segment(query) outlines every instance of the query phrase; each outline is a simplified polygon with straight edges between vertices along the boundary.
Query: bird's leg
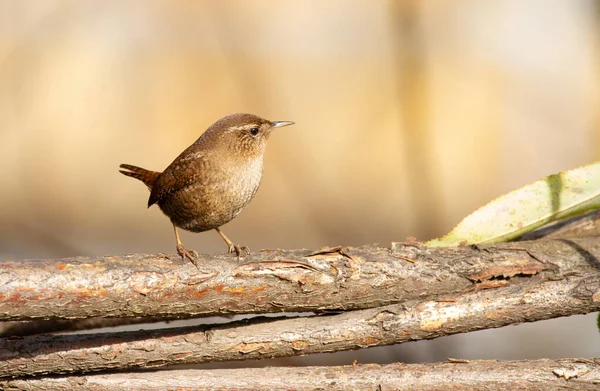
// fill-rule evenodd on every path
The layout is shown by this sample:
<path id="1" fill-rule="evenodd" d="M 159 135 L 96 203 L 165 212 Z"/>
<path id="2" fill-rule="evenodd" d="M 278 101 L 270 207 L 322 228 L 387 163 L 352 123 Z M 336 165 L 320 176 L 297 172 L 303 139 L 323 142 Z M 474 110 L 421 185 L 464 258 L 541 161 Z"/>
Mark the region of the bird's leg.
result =
<path id="1" fill-rule="evenodd" d="M 242 252 L 246 254 L 250 254 L 250 250 L 245 246 L 238 246 L 236 245 L 230 240 L 227 237 L 219 228 L 214 228 L 217 232 L 227 244 L 229 253 L 235 253 L 239 259 L 240 255 L 241 257 Z"/>
<path id="2" fill-rule="evenodd" d="M 178 255 L 180 255 L 184 261 L 186 258 L 198 268 L 199 268 L 197 261 L 198 256 L 197 252 L 193 250 L 189 250 L 185 249 L 181 241 L 180 240 L 178 232 L 177 227 L 173 224 L 174 231 L 177 244 L 176 247 Z"/>

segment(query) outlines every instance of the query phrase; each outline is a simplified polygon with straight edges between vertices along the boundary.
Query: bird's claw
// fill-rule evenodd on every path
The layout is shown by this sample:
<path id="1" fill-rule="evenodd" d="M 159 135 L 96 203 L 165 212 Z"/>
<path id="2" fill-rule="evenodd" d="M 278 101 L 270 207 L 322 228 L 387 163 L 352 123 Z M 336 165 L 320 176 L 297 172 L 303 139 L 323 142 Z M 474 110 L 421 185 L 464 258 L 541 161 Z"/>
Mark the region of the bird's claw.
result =
<path id="1" fill-rule="evenodd" d="M 198 257 L 199 257 L 198 253 L 194 250 L 188 250 L 183 247 L 183 245 L 177 245 L 176 250 L 177 248 L 177 252 L 182 258 L 182 260 L 188 259 L 197 268 L 199 268 L 197 261 Z"/>
<path id="2" fill-rule="evenodd" d="M 235 253 L 238 258 L 242 257 L 242 252 L 245 256 L 250 254 L 250 249 L 246 246 L 239 246 L 234 244 L 230 244 L 229 247 L 228 252 L 231 253 Z"/>

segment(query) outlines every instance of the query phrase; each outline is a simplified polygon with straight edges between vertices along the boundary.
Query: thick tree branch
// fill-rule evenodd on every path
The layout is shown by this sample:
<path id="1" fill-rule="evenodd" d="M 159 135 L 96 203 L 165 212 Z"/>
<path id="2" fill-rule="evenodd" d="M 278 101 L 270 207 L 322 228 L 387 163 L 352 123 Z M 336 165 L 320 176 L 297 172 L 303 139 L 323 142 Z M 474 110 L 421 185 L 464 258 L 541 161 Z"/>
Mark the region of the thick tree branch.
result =
<path id="1" fill-rule="evenodd" d="M 576 359 L 545 360 L 530 361 L 480 361 L 427 364 L 417 364 L 361 365 L 336 367 L 268 368 L 206 370 L 187 370 L 81 376 L 0 381 L 0 388 L 8 390 L 26 390 L 30 391 L 51 389 L 59 391 L 86 390 L 118 391 L 123 390 L 155 391 L 168 389 L 189 390 L 313 390 L 317 389 L 338 390 L 395 390 L 420 391 L 457 390 L 466 391 L 485 390 L 489 391 L 574 390 L 597 390 L 600 386 L 600 360 Z"/>
<path id="2" fill-rule="evenodd" d="M 370 246 L 331 249 L 315 253 L 307 250 L 275 250 L 256 253 L 239 263 L 230 255 L 204 255 L 201 260 L 201 271 L 181 259 L 138 254 L 116 257 L 29 261 L 6 261 L 0 263 L 0 320 L 63 319 L 98 317 L 137 317 L 146 316 L 170 318 L 238 313 L 263 313 L 358 309 L 369 308 L 426 297 L 467 291 L 479 283 L 491 285 L 498 283 L 495 279 L 538 274 L 553 278 L 577 270 L 596 268 L 600 265 L 600 241 L 595 237 L 577 239 L 510 243 L 501 245 L 431 249 L 412 244 L 393 244 L 391 248 Z"/>
<path id="3" fill-rule="evenodd" d="M 189 327 L 159 330 L 83 335 L 38 336 L 19 338 L 8 338 L 0 341 L 0 377 L 162 367 L 175 364 L 185 364 L 280 357 L 346 350 L 400 343 L 413 340 L 434 338 L 446 335 L 596 311 L 600 310 L 600 270 L 584 266 L 581 270 L 572 269 L 566 274 L 524 276 L 507 279 L 488 280 L 473 286 L 470 292 L 441 296 L 434 299 L 414 300 L 373 309 L 351 311 L 336 315 L 274 320 L 269 317 L 217 326 Z"/>

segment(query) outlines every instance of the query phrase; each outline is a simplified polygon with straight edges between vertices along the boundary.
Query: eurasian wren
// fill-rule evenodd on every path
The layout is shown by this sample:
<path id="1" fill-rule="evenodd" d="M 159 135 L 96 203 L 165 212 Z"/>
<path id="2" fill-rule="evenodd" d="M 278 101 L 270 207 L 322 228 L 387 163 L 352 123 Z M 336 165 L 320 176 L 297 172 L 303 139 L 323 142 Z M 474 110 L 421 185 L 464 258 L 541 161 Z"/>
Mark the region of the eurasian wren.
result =
<path id="1" fill-rule="evenodd" d="M 219 120 L 212 125 L 190 146 L 185 150 L 162 172 L 150 171 L 136 166 L 120 164 L 122 174 L 138 179 L 144 183 L 150 191 L 148 207 L 157 204 L 164 214 L 170 218 L 174 228 L 177 252 L 183 259 L 187 258 L 197 267 L 197 252 L 185 249 L 179 238 L 177 227 L 194 232 L 200 232 L 215 229 L 227 244 L 229 253 L 235 252 L 239 258 L 241 251 L 249 252 L 247 248 L 234 245 L 219 228 L 236 217 L 255 195 L 259 187 L 263 170 L 263 158 L 267 141 L 273 129 L 294 124 L 290 121 L 270 121 L 251 114 L 233 114 Z"/>

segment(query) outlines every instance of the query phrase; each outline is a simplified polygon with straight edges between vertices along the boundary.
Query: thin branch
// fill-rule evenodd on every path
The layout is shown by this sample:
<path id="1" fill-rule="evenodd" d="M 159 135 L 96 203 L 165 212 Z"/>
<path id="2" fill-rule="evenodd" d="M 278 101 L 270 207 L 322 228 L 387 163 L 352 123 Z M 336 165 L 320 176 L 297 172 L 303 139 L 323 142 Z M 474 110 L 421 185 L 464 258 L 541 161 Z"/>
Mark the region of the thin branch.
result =
<path id="1" fill-rule="evenodd" d="M 306 250 L 277 250 L 254 253 L 241 263 L 229 255 L 202 255 L 200 270 L 176 257 L 144 255 L 137 254 L 124 256 L 30 261 L 0 261 L 0 321 L 43 319 L 68 319 L 98 317 L 165 317 L 169 318 L 247 313 L 265 313 L 360 309 L 376 307 L 424 297 L 468 291 L 479 283 L 488 283 L 495 278 L 539 274 L 556 276 L 600 265 L 600 241 L 595 237 L 569 241 L 559 240 L 510 243 L 500 245 L 431 249 L 412 244 L 393 243 L 392 247 L 369 246 L 327 249 L 316 253 Z"/>
<path id="2" fill-rule="evenodd" d="M 597 390 L 600 384 L 600 359 L 568 359 L 552 360 L 544 359 L 532 361 L 470 361 L 430 364 L 415 364 L 363 365 L 328 367 L 285 367 L 202 370 L 186 370 L 99 375 L 0 381 L 0 388 L 8 390 L 83 390 L 101 390 L 105 391 L 132 390 L 149 391 L 170 389 L 187 390 L 307 390 L 323 389 L 332 390 L 409 390 L 414 391 L 449 390 L 473 391 L 484 389 L 488 391 L 575 390 L 582 391 Z"/>
<path id="3" fill-rule="evenodd" d="M 176 364 L 193 364 L 210 362 L 284 357 L 355 349 L 399 343 L 552 318 L 600 311 L 600 270 L 588 267 L 564 275 L 517 277 L 489 281 L 466 293 L 442 296 L 435 299 L 414 300 L 399 304 L 364 310 L 351 311 L 336 315 L 285 319 L 261 318 L 215 326 L 198 326 L 158 330 L 82 335 L 37 336 L 20 338 L 8 338 L 0 341 L 0 377 L 6 377 L 163 367 Z"/>
<path id="4" fill-rule="evenodd" d="M 109 327 L 157 322 L 166 319 L 160 319 L 144 317 L 142 318 L 93 318 L 85 319 L 63 320 L 62 319 L 48 320 L 5 322 L 0 323 L 0 337 L 12 337 L 51 333 L 61 332 L 86 330 Z"/>
<path id="5" fill-rule="evenodd" d="M 577 238 L 591 236 L 600 236 L 600 211 L 594 211 L 584 215 L 563 221 L 544 227 L 538 229 L 523 235 L 519 240 L 537 240 L 542 238 L 547 239 L 557 239 L 561 238 L 565 239 L 572 238 Z"/>

